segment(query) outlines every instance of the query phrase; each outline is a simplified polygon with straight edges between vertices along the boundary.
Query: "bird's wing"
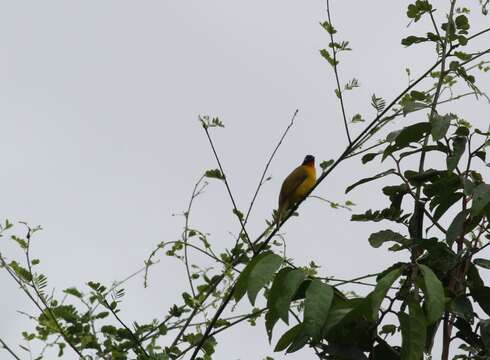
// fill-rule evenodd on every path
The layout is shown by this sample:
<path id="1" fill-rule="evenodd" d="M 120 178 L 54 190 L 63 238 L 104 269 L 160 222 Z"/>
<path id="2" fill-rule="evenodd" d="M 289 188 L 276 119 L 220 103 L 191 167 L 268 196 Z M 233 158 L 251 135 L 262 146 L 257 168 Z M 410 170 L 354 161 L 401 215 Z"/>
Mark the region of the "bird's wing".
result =
<path id="1" fill-rule="evenodd" d="M 299 186 L 306 180 L 308 176 L 308 172 L 304 168 L 303 166 L 299 166 L 288 175 L 284 181 L 281 188 L 279 199 L 280 204 L 285 202 L 285 200 L 290 198 L 294 193 Z"/>

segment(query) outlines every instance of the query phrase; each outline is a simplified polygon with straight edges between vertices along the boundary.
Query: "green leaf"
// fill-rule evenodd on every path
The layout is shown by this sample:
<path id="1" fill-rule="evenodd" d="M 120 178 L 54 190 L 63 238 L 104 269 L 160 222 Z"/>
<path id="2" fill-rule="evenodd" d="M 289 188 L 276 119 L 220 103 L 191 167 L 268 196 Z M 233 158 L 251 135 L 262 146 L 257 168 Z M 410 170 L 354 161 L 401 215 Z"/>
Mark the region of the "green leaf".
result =
<path id="1" fill-rule="evenodd" d="M 478 266 L 486 269 L 490 269 L 490 260 L 481 258 L 477 258 L 473 260 L 473 263 Z"/>
<path id="2" fill-rule="evenodd" d="M 479 322 L 480 328 L 480 336 L 486 350 L 490 352 L 490 319 L 485 319 L 487 320 L 482 320 Z"/>
<path id="3" fill-rule="evenodd" d="M 370 182 L 371 181 L 376 180 L 385 176 L 395 173 L 395 171 L 394 169 L 390 169 L 388 170 L 383 172 L 376 175 L 375 176 L 362 179 L 351 185 L 346 188 L 345 192 L 346 194 L 352 190 L 356 187 L 364 183 Z"/>
<path id="4" fill-rule="evenodd" d="M 332 165 L 335 161 L 332 159 L 331 159 L 327 161 L 322 161 L 319 165 L 322 170 L 323 171 L 324 171 Z"/>
<path id="5" fill-rule="evenodd" d="M 479 304 L 483 311 L 488 315 L 490 315 L 490 288 L 485 286 L 484 286 L 472 289 L 471 290 L 471 295 L 475 301 Z"/>
<path id="6" fill-rule="evenodd" d="M 329 310 L 332 303 L 334 292 L 331 286 L 328 285 L 319 280 L 315 279 L 310 284 L 306 291 L 304 317 L 304 327 L 305 333 L 313 339 L 319 339 L 321 334 L 322 329 L 327 319 Z"/>
<path id="7" fill-rule="evenodd" d="M 402 242 L 407 239 L 402 235 L 393 231 L 388 229 L 389 230 L 384 230 L 374 233 L 371 234 L 368 241 L 369 241 L 370 245 L 375 248 L 379 248 L 383 243 L 389 241 Z"/>
<path id="8" fill-rule="evenodd" d="M 474 264 L 470 263 L 468 269 L 466 278 L 468 286 L 471 291 L 475 291 L 474 290 L 484 286 L 484 283 L 481 277 L 477 268 Z"/>
<path id="9" fill-rule="evenodd" d="M 427 329 L 425 316 L 418 302 L 410 295 L 408 298 L 409 316 L 405 313 L 400 313 L 399 318 L 401 326 L 402 340 L 401 359 L 406 360 L 419 360 L 423 358 L 426 339 L 426 333 Z"/>
<path id="10" fill-rule="evenodd" d="M 465 31 L 469 30 L 470 26 L 468 19 L 465 15 L 461 14 L 462 15 L 457 16 L 455 20 L 456 27 L 458 30 L 462 30 Z"/>
<path id="11" fill-rule="evenodd" d="M 455 51 L 453 55 L 464 61 L 470 60 L 473 57 L 469 54 L 461 51 Z"/>
<path id="12" fill-rule="evenodd" d="M 72 288 L 68 288 L 62 291 L 65 293 L 74 296 L 78 298 L 82 298 L 83 295 L 82 294 L 79 290 L 74 287 L 70 287 Z"/>
<path id="13" fill-rule="evenodd" d="M 237 302 L 244 296 L 247 291 L 248 284 L 249 278 L 250 273 L 254 266 L 265 257 L 272 254 L 272 252 L 265 252 L 258 255 L 251 260 L 241 273 L 237 280 L 237 284 L 233 295 L 236 302 Z"/>
<path id="14" fill-rule="evenodd" d="M 413 35 L 402 39 L 401 42 L 401 44 L 408 47 L 409 46 L 414 44 L 423 42 L 428 41 L 428 39 L 424 37 L 413 36 Z"/>
<path id="15" fill-rule="evenodd" d="M 432 10 L 432 5 L 427 1 L 422 0 L 418 0 L 413 4 L 409 4 L 407 10 L 407 17 L 412 19 L 416 22 L 420 19 L 422 15 Z"/>
<path id="16" fill-rule="evenodd" d="M 222 180 L 226 179 L 225 178 L 225 177 L 221 172 L 219 169 L 210 169 L 205 172 L 204 176 L 208 178 L 214 178 Z"/>
<path id="17" fill-rule="evenodd" d="M 327 319 L 325 324 L 324 333 L 328 333 L 331 329 L 341 322 L 348 314 L 354 311 L 355 307 L 348 301 L 344 303 L 338 303 L 331 306 Z"/>
<path id="18" fill-rule="evenodd" d="M 199 122 L 200 120 L 202 126 L 206 129 L 208 128 L 219 127 L 224 128 L 224 124 L 223 123 L 218 117 L 213 117 L 211 120 L 210 117 L 207 115 L 199 115 Z"/>
<path id="19" fill-rule="evenodd" d="M 431 127 L 431 134 L 434 141 L 442 139 L 446 134 L 449 128 L 451 120 L 458 118 L 452 114 L 447 114 L 441 117 L 439 114 L 435 113 L 433 117 L 430 119 Z"/>
<path id="20" fill-rule="evenodd" d="M 336 30 L 330 22 L 326 21 L 320 24 L 328 33 L 333 35 L 334 34 L 337 32 Z"/>
<path id="21" fill-rule="evenodd" d="M 361 158 L 361 162 L 364 164 L 372 160 L 377 156 L 381 154 L 379 153 L 367 153 Z"/>
<path id="22" fill-rule="evenodd" d="M 331 66 L 336 66 L 338 63 L 338 61 L 334 60 L 332 56 L 330 54 L 328 50 L 324 49 L 322 49 L 321 51 L 320 49 L 320 54 L 328 61 Z"/>
<path id="23" fill-rule="evenodd" d="M 369 294 L 372 312 L 371 314 L 371 318 L 374 322 L 378 317 L 378 312 L 382 302 L 386 295 L 388 291 L 395 281 L 399 278 L 402 273 L 402 267 L 395 269 L 391 271 L 386 275 L 380 279 L 378 281 L 374 291 Z"/>
<path id="24" fill-rule="evenodd" d="M 269 292 L 267 304 L 268 309 L 273 312 L 287 324 L 288 324 L 289 317 L 288 319 L 290 304 L 294 295 L 305 278 L 305 274 L 301 269 L 283 268 L 276 276 Z"/>
<path id="25" fill-rule="evenodd" d="M 279 318 L 276 312 L 270 310 L 266 313 L 265 318 L 265 323 L 266 331 L 268 336 L 269 344 L 271 341 L 273 333 L 273 329 Z"/>
<path id="26" fill-rule="evenodd" d="M 420 91 L 412 90 L 410 93 L 411 98 L 413 98 L 415 100 L 422 101 L 426 100 L 427 97 L 425 93 Z"/>
<path id="27" fill-rule="evenodd" d="M 239 210 L 237 209 L 233 209 L 232 211 L 234 215 L 236 215 L 240 221 L 243 221 L 244 217 L 243 213 Z"/>
<path id="28" fill-rule="evenodd" d="M 386 137 L 386 141 L 390 142 L 394 142 L 399 134 L 401 133 L 403 129 L 398 129 L 400 130 L 391 131 L 393 132 L 388 133 Z"/>
<path id="29" fill-rule="evenodd" d="M 440 219 L 447 211 L 452 206 L 456 203 L 463 197 L 463 193 L 459 192 L 453 193 L 448 194 L 444 193 L 439 196 L 436 196 L 431 203 L 431 207 L 439 204 L 434 212 L 433 216 L 436 221 Z"/>
<path id="30" fill-rule="evenodd" d="M 309 338 L 308 337 L 305 333 L 304 330 L 304 326 L 301 331 L 299 333 L 294 339 L 292 343 L 288 348 L 286 352 L 288 353 L 292 353 L 297 351 L 304 347 L 308 342 Z"/>
<path id="31" fill-rule="evenodd" d="M 459 126 L 455 132 L 456 135 L 464 137 L 468 136 L 470 132 L 469 127 L 466 125 L 461 125 L 463 126 Z"/>
<path id="32" fill-rule="evenodd" d="M 490 202 L 490 185 L 483 183 L 475 187 L 473 191 L 473 198 L 471 210 L 471 215 L 476 216 L 480 214 L 483 210 Z"/>
<path id="33" fill-rule="evenodd" d="M 388 325 L 383 325 L 381 330 L 380 333 L 381 334 L 385 334 L 393 336 L 396 332 L 397 328 L 396 325 L 390 324 L 386 324 Z"/>
<path id="34" fill-rule="evenodd" d="M 28 248 L 28 246 L 27 241 L 14 235 L 12 235 L 11 238 L 13 240 L 24 250 Z"/>
<path id="35" fill-rule="evenodd" d="M 379 97 L 378 97 L 374 94 L 373 93 L 371 100 L 372 100 L 371 104 L 374 109 L 379 113 L 384 110 L 385 106 L 386 106 L 386 102 L 383 98 Z"/>
<path id="36" fill-rule="evenodd" d="M 428 106 L 427 104 L 419 101 L 411 101 L 403 105 L 403 109 L 402 107 L 404 117 L 409 113 L 417 111 L 421 109 L 427 108 Z"/>
<path id="37" fill-rule="evenodd" d="M 426 122 L 421 122 L 409 126 L 402 129 L 402 131 L 397 135 L 395 139 L 395 143 L 399 148 L 404 147 L 408 145 L 413 142 L 417 142 L 423 138 L 425 134 L 427 134 L 431 129 L 430 123 Z"/>
<path id="38" fill-rule="evenodd" d="M 365 122 L 365 120 L 363 119 L 361 114 L 358 113 L 354 115 L 351 120 L 352 123 L 356 123 Z"/>
<path id="39" fill-rule="evenodd" d="M 386 342 L 381 342 L 383 343 L 378 343 L 373 349 L 370 359 L 375 360 L 400 360 L 400 356 L 398 352 L 393 347 L 389 346 Z"/>
<path id="40" fill-rule="evenodd" d="M 441 282 L 434 273 L 428 266 L 422 264 L 418 264 L 419 268 L 422 271 L 424 283 L 424 293 L 426 297 L 425 306 L 426 307 L 427 319 L 428 324 L 431 324 L 435 322 L 440 319 L 444 312 L 445 306 L 445 299 L 443 286 Z"/>
<path id="41" fill-rule="evenodd" d="M 448 171 L 453 171 L 457 166 L 465 150 L 467 141 L 466 137 L 465 137 L 458 136 L 453 139 L 453 152 L 448 156 L 446 161 L 447 165 Z"/>
<path id="42" fill-rule="evenodd" d="M 11 261 L 9 264 L 9 266 L 13 269 L 17 276 L 18 276 L 22 279 L 27 282 L 31 282 L 32 280 L 32 274 L 26 269 L 20 265 L 15 261 Z"/>
<path id="43" fill-rule="evenodd" d="M 281 266 L 283 260 L 280 256 L 271 253 L 266 256 L 256 263 L 254 267 L 252 268 L 248 277 L 247 293 L 250 301 L 254 306 L 258 292 L 268 283 L 272 280 L 273 276 L 277 269 Z"/>
<path id="44" fill-rule="evenodd" d="M 287 331 L 282 335 L 275 347 L 274 350 L 276 352 L 282 351 L 286 349 L 300 333 L 302 331 L 303 325 L 304 324 L 298 324 Z"/>
<path id="45" fill-rule="evenodd" d="M 469 212 L 469 210 L 463 210 L 455 216 L 455 217 L 447 230 L 446 235 L 446 242 L 449 246 L 453 246 L 452 245 L 456 239 L 457 239 L 462 235 L 464 228 L 465 219 Z"/>
<path id="46" fill-rule="evenodd" d="M 455 298 L 455 300 L 454 298 L 450 304 L 450 308 L 451 312 L 459 317 L 469 321 L 469 320 L 473 318 L 473 308 L 470 300 L 464 295 L 460 295 Z"/>
<path id="47" fill-rule="evenodd" d="M 67 322 L 69 322 L 75 324 L 79 318 L 78 318 L 76 310 L 73 305 L 59 305 L 59 306 L 52 308 L 52 311 L 56 317 L 59 317 Z"/>

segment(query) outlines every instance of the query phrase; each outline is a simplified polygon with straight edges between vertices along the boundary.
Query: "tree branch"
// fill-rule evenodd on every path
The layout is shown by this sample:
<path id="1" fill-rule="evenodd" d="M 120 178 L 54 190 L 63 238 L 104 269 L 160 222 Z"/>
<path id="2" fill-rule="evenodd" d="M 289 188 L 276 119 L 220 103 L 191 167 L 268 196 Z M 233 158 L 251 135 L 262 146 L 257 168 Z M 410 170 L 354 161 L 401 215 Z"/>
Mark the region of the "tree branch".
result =
<path id="1" fill-rule="evenodd" d="M 247 242 L 254 254 L 256 253 L 254 246 L 250 239 L 245 227 L 243 220 L 239 215 L 239 211 L 236 204 L 232 193 L 230 187 L 227 177 L 224 171 L 220 160 L 211 137 L 207 126 L 200 117 L 200 120 L 207 137 L 220 170 L 223 176 L 223 180 L 225 183 L 226 188 L 233 206 L 235 214 L 239 221 L 241 226 L 241 230 L 245 235 Z"/>
<path id="2" fill-rule="evenodd" d="M 348 125 L 347 119 L 344 106 L 343 97 L 341 88 L 340 83 L 338 71 L 337 52 L 334 43 L 333 31 L 329 31 L 331 42 L 330 42 L 332 50 L 333 56 L 333 67 L 336 80 L 337 88 L 337 95 L 340 102 L 343 119 L 346 134 L 349 144 L 353 143 L 352 142 L 349 130 Z M 329 0 L 327 0 L 327 8 L 326 6 L 328 20 L 329 24 L 333 27 L 331 20 L 330 9 L 330 4 Z"/>
<path id="3" fill-rule="evenodd" d="M 19 357 L 14 353 L 12 349 L 10 349 L 8 345 L 0 338 L 0 343 L 2 348 L 3 348 L 8 352 L 17 360 L 21 360 L 20 357 Z"/>

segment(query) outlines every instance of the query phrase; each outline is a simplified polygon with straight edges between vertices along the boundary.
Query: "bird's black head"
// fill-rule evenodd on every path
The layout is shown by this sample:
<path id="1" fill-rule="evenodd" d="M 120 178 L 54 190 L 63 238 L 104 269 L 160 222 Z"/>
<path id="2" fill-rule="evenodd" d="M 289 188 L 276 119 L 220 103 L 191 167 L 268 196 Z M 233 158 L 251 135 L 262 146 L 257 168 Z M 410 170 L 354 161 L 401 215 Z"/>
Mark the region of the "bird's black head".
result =
<path id="1" fill-rule="evenodd" d="M 306 157 L 305 157 L 302 165 L 314 165 L 315 157 L 312 155 L 306 155 Z"/>

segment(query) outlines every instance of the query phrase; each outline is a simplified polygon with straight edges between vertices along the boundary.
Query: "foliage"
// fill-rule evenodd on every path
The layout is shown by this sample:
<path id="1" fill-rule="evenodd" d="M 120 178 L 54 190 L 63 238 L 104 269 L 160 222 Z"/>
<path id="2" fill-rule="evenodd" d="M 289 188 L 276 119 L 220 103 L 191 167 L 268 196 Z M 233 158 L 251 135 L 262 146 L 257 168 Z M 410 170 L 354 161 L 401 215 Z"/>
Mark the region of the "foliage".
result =
<path id="1" fill-rule="evenodd" d="M 357 113 L 347 122 L 344 96 L 361 85 L 356 77 L 341 87 L 339 79 L 339 54 L 343 56 L 352 51 L 348 41 L 334 41 L 339 32 L 333 25 L 327 0 L 328 21 L 320 23 L 331 41 L 320 53 L 332 67 L 337 85 L 334 92 L 340 102 L 348 143 L 337 159 L 320 162 L 322 172 L 317 184 L 322 182 L 347 159 L 357 157 L 365 164 L 375 161 L 383 168 L 356 181 L 345 189 L 346 194 L 379 179 L 391 182 L 380 191 L 389 200 L 385 209 L 368 209 L 351 217 L 352 221 L 383 222 L 383 226 L 365 238 L 377 250 L 406 254 L 406 261 L 396 263 L 386 269 L 350 280 L 340 280 L 328 275 L 321 276 L 315 262 L 298 268 L 284 254 L 285 241 L 280 229 L 302 203 L 296 205 L 280 225 L 268 219 L 266 229 L 253 242 L 247 230 L 247 222 L 273 157 L 293 122 L 296 113 L 268 161 L 248 210 L 243 212 L 238 209 L 210 133 L 225 126 L 218 117 L 200 116 L 199 120 L 208 138 L 219 168 L 206 170 L 194 187 L 187 209 L 183 212 L 184 228 L 178 240 L 159 243 L 144 264 L 145 286 L 149 284 L 150 269 L 158 263 L 156 256 L 161 250 L 184 265 L 190 287 L 163 317 L 147 323 L 124 323 L 119 306 L 124 296 L 123 281 L 108 286 L 92 280 L 85 285 L 64 289 L 61 296 L 48 289 L 48 278 L 39 272 L 40 260 L 30 258 L 31 240 L 40 227 L 32 228 L 25 224 L 25 237 L 8 219 L 0 226 L 0 235 L 11 238 L 23 252 L 23 259 L 9 259 L 0 252 L 0 264 L 35 306 L 38 315 L 30 317 L 36 328 L 21 334 L 26 343 L 38 342 L 44 346 L 38 354 L 29 354 L 36 359 L 48 358 L 50 349 L 56 348 L 60 358 L 68 351 L 81 358 L 122 359 L 211 359 L 218 343 L 217 334 L 245 321 L 254 327 L 263 316 L 266 336 L 272 341 L 275 325 L 281 320 L 288 328 L 274 345 L 274 351 L 291 353 L 308 346 L 319 359 L 421 360 L 425 355 L 434 355 L 432 348 L 436 338 L 442 345 L 441 359 L 486 359 L 490 358 L 490 290 L 479 275 L 479 268 L 490 269 L 490 259 L 485 258 L 484 251 L 489 244 L 490 186 L 482 176 L 490 133 L 475 127 L 456 113 L 443 111 L 443 104 L 454 102 L 467 95 L 474 95 L 476 99 L 488 99 L 479 86 L 478 76 L 490 70 L 483 58 L 490 50 L 466 50 L 475 38 L 488 37 L 490 28 L 472 33 L 467 8 L 456 8 L 456 1 L 452 0 L 436 9 L 429 1 L 417 0 L 408 5 L 406 14 L 413 27 L 426 19 L 434 28 L 423 35 L 415 33 L 400 40 L 404 48 L 428 43 L 434 46 L 434 64 L 417 79 L 409 78 L 409 85 L 390 102 L 373 94 L 368 101 L 374 109 L 373 118 Z M 190 219 L 193 203 L 208 185 L 205 179 L 217 179 L 226 186 L 240 228 L 233 246 L 217 254 L 206 231 L 193 228 Z M 367 296 L 341 292 L 338 286 L 353 284 L 373 287 Z M 190 252 L 202 255 L 215 264 L 214 268 L 203 267 L 190 260 Z M 231 304 L 241 302 L 249 311 L 235 316 Z M 365 126 L 355 137 L 351 136 L 349 126 Z M 15 351 L 0 339 L 2 348 L 16 359 Z M 341 206 L 327 200 L 334 207 L 352 207 L 350 200 Z M 437 12 L 445 22 L 438 24 L 434 18 Z M 20 345 L 23 350 L 30 352 L 31 346 Z M 362 282 L 368 278 L 375 278 L 375 283 Z M 402 127 L 394 122 L 402 118 Z M 461 345 L 455 348 L 456 338 Z"/>

